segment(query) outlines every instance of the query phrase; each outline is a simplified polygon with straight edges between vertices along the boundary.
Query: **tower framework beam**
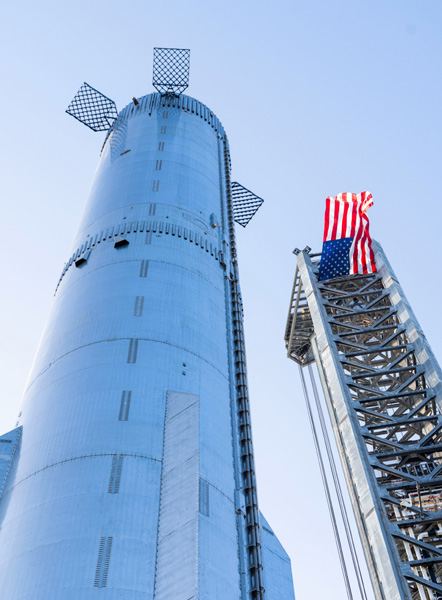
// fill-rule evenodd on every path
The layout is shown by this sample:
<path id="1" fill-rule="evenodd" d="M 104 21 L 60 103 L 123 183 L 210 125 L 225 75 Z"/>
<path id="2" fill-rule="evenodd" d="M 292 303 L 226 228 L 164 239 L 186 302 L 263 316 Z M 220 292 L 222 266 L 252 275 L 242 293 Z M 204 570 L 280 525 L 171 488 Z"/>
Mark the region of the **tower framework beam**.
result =
<path id="1" fill-rule="evenodd" d="M 318 266 L 306 252 L 299 253 L 285 336 L 289 358 L 302 365 L 317 364 L 376 596 L 380 600 L 438 600 L 442 594 L 442 372 L 380 244 L 374 243 L 377 274 L 341 277 L 322 282 L 317 281 Z"/>

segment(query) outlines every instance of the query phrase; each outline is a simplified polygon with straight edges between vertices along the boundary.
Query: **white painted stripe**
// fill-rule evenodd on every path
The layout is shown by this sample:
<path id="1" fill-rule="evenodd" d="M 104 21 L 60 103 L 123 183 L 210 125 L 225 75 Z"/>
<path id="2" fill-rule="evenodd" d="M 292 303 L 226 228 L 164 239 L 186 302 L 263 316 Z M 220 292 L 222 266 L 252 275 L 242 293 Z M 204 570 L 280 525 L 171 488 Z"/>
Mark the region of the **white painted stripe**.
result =
<path id="1" fill-rule="evenodd" d="M 355 210 L 357 210 L 357 205 L 354 204 L 356 203 L 350 202 L 349 205 L 349 209 L 347 215 L 347 223 L 346 228 L 345 237 L 352 237 L 352 233 L 351 229 L 353 216 L 355 214 Z"/>
<path id="2" fill-rule="evenodd" d="M 354 274 L 359 272 L 353 269 L 353 263 L 355 252 L 357 257 L 360 244 L 356 244 L 356 240 L 357 234 L 359 230 L 361 220 L 357 209 L 358 205 L 355 203 L 356 219 L 355 224 L 354 239 L 350 249 L 349 255 L 350 263 L 350 274 Z"/>
<path id="3" fill-rule="evenodd" d="M 340 201 L 342 202 L 338 202 L 338 222 L 335 239 L 340 239 L 344 237 L 342 228 L 343 224 L 343 218 L 345 203 L 344 201 Z"/>
<path id="4" fill-rule="evenodd" d="M 326 241 L 330 241 L 332 232 L 334 217 L 335 201 L 332 199 L 330 199 L 329 204 L 329 225 L 327 234 L 325 242 Z"/>

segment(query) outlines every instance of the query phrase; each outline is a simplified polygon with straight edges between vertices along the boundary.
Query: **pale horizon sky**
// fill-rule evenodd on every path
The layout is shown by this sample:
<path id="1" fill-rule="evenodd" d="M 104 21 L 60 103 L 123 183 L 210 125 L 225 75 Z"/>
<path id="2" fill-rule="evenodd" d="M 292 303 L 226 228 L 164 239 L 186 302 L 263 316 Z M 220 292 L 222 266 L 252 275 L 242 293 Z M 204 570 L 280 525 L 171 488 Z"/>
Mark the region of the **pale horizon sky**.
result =
<path id="1" fill-rule="evenodd" d="M 63 112 L 84 80 L 117 102 L 120 111 L 134 96 L 150 94 L 153 46 L 191 48 L 190 86 L 185 92 L 207 104 L 221 120 L 229 135 L 234 179 L 264 198 L 265 203 L 246 229 L 237 227 L 241 287 L 244 299 L 247 357 L 260 507 L 291 557 L 297 600 L 320 598 L 343 600 L 345 594 L 296 366 L 286 358 L 283 337 L 295 266 L 294 247 L 321 250 L 325 197 L 342 192 L 371 191 L 375 203 L 369 212 L 371 233 L 383 246 L 437 357 L 442 355 L 442 325 L 439 316 L 440 292 L 441 117 L 442 4 L 438 1 L 371 0 L 251 1 L 149 3 L 142 0 L 60 3 L 23 1 L 2 7 L 1 64 L 2 95 L 1 202 L 3 217 L 0 312 L 2 396 L 0 400 L 0 434 L 13 429 L 25 384 L 50 307 L 58 278 L 66 260 L 97 164 L 104 134 L 95 134 Z"/>

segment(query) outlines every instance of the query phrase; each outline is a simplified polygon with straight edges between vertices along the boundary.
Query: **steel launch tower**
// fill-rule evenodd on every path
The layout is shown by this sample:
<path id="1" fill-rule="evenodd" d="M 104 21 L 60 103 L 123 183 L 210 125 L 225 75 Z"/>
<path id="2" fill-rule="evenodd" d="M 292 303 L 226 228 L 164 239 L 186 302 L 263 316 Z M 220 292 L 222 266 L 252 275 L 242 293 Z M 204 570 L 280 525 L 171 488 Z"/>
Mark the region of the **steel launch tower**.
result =
<path id="1" fill-rule="evenodd" d="M 442 372 L 381 246 L 373 243 L 377 273 L 334 278 L 318 282 L 318 255 L 310 254 L 310 248 L 298 253 L 297 265 L 285 337 L 289 357 L 302 366 L 316 362 L 341 458 L 376 597 L 380 600 L 440 600 L 442 593 Z"/>
<path id="2" fill-rule="evenodd" d="M 118 114 L 114 102 L 85 83 L 67 111 L 94 130 L 107 132 L 93 186 L 70 253 L 57 286 L 53 308 L 25 390 L 18 427 L 0 438 L 0 587 L 2 600 L 87 600 L 93 598 L 143 600 L 294 600 L 290 560 L 258 508 L 247 384 L 241 300 L 233 221 L 245 226 L 263 201 L 230 179 L 230 153 L 224 128 L 212 111 L 197 100 L 182 94 L 188 83 L 189 51 L 176 49 L 155 49 L 154 84 L 158 92 L 134 100 Z"/>

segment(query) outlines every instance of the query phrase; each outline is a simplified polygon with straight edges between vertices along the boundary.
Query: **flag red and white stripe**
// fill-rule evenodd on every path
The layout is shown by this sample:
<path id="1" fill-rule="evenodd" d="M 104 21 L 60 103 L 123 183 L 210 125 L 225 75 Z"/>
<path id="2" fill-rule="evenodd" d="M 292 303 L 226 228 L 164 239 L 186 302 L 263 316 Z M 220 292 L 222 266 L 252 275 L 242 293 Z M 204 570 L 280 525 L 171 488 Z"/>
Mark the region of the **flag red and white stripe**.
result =
<path id="1" fill-rule="evenodd" d="M 369 230 L 369 222 L 366 212 L 373 204 L 372 195 L 368 191 L 357 194 L 351 193 L 342 193 L 326 199 L 326 206 L 324 236 L 324 242 L 338 239 L 349 238 L 354 239 L 349 252 L 350 263 L 350 274 L 363 274 L 376 272 L 374 257 Z"/>

